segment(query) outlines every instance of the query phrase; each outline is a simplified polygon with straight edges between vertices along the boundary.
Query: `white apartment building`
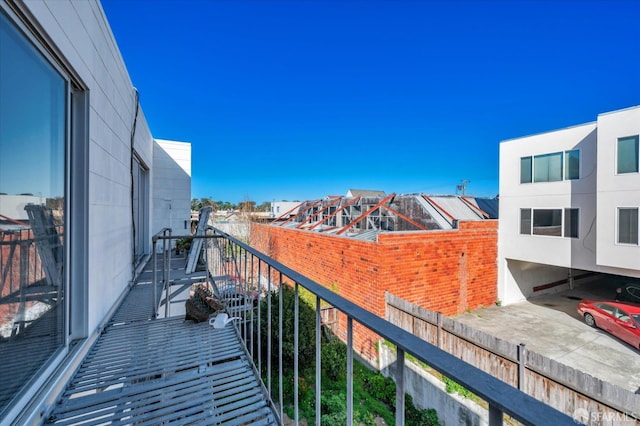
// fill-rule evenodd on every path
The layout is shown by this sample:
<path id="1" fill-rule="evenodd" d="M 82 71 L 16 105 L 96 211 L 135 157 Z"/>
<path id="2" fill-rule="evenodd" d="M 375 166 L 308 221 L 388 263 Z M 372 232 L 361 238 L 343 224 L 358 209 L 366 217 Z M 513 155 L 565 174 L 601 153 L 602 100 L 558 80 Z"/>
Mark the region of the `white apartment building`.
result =
<path id="1" fill-rule="evenodd" d="M 640 204 L 639 138 L 640 132 L 640 106 L 598 115 L 594 122 L 536 135 L 505 141 L 500 144 L 500 215 L 498 250 L 498 297 L 506 304 L 520 301 L 532 296 L 561 290 L 580 284 L 581 280 L 599 273 L 640 278 L 640 250 L 638 228 L 638 215 Z"/>
<path id="2" fill-rule="evenodd" d="M 99 0 L 0 0 L 0 213 L 0 365 L 0 424 L 33 424 L 33 415 L 38 415 L 81 360 L 151 252 L 151 236 L 162 227 L 175 227 L 174 234 L 187 233 L 190 220 L 191 144 L 154 140 L 150 131 L 122 57 Z M 54 265 L 46 270 L 42 252 L 51 252 Z M 46 240 L 37 236 L 39 224 L 51 233 Z"/>

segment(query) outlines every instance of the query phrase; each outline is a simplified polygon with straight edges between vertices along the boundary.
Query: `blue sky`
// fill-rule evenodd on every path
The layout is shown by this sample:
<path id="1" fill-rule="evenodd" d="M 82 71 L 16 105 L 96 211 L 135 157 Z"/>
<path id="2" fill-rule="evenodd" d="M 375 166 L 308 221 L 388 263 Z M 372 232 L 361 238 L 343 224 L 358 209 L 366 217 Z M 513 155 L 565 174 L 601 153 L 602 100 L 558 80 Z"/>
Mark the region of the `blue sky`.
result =
<path id="1" fill-rule="evenodd" d="M 495 196 L 498 192 L 498 157 L 500 141 L 594 121 L 599 113 L 640 105 L 640 36 L 637 31 L 640 1 L 382 1 L 102 0 L 104 9 L 141 100 L 144 111 L 154 137 L 192 142 L 192 196 L 232 202 L 317 199 L 329 195 L 344 195 L 349 188 L 375 189 L 399 193 L 453 194 L 462 179 L 468 180 L 467 193 L 479 196 Z"/>

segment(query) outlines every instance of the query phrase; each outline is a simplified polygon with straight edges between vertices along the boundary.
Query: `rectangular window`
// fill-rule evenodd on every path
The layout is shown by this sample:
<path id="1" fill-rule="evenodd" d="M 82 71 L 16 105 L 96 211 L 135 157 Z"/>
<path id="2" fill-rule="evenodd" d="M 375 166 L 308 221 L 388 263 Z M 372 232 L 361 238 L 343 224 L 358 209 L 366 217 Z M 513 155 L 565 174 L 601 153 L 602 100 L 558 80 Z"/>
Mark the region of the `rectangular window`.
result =
<path id="1" fill-rule="evenodd" d="M 532 157 L 521 157 L 521 170 L 520 183 L 532 183 Z"/>
<path id="2" fill-rule="evenodd" d="M 534 235 L 558 236 L 562 236 L 562 209 L 537 209 L 533 211 L 533 224 L 532 231 Z"/>
<path id="3" fill-rule="evenodd" d="M 520 234 L 526 235 L 530 235 L 531 233 L 531 209 L 521 209 L 520 212 Z"/>
<path id="4" fill-rule="evenodd" d="M 543 182 L 562 181 L 562 172 L 563 168 L 562 165 L 563 161 L 561 152 L 534 156 L 534 164 L 533 169 L 534 175 L 534 182 Z"/>
<path id="5" fill-rule="evenodd" d="M 580 151 L 578 150 L 565 151 L 565 171 L 564 180 L 570 180 L 579 179 L 580 163 Z"/>
<path id="6" fill-rule="evenodd" d="M 639 171 L 639 135 L 634 136 L 619 138 L 617 142 L 617 174 L 631 173 L 635 173 Z"/>
<path id="7" fill-rule="evenodd" d="M 618 243 L 625 244 L 631 244 L 638 245 L 638 208 L 618 208 Z"/>
<path id="8" fill-rule="evenodd" d="M 565 208 L 564 211 L 564 237 L 573 238 L 578 238 L 579 226 L 579 209 L 571 208 Z"/>
<path id="9" fill-rule="evenodd" d="M 68 177 L 66 163 L 69 119 L 70 84 L 39 49 L 13 23 L 0 9 L 0 172 L 0 303 L 0 366 L 14 365 L 0 372 L 0 418 L 21 390 L 66 342 L 68 284 L 65 279 L 68 263 L 66 245 L 69 234 L 66 181 Z"/>
<path id="10" fill-rule="evenodd" d="M 147 202 L 148 170 L 137 156 L 134 156 L 132 175 L 133 179 L 133 210 L 134 232 L 134 261 L 137 266 L 147 252 L 146 242 L 148 239 L 148 211 Z"/>

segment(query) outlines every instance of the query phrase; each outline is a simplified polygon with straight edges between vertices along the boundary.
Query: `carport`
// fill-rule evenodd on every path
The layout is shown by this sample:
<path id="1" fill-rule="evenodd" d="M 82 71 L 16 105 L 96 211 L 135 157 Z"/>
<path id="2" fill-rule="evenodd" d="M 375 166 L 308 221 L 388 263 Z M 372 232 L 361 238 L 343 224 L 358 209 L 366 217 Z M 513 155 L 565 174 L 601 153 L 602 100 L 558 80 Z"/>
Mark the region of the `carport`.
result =
<path id="1" fill-rule="evenodd" d="M 552 294 L 531 297 L 529 300 L 504 306 L 493 306 L 460 315 L 455 319 L 472 327 L 514 343 L 524 343 L 528 349 L 635 393 L 640 393 L 640 351 L 603 331 L 587 326 L 577 311 L 577 304 L 582 299 L 614 299 L 617 286 L 629 279 L 603 274 L 599 274 L 581 285 Z"/>

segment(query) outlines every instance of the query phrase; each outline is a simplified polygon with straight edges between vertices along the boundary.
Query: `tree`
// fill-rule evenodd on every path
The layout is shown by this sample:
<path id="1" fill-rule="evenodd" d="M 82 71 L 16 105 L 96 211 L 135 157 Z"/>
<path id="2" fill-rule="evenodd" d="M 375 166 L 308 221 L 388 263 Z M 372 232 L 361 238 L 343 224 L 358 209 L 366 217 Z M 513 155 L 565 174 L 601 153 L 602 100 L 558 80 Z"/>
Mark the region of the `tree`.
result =
<path id="1" fill-rule="evenodd" d="M 197 211 L 201 208 L 205 206 L 211 206 L 213 210 L 217 210 L 218 209 L 218 205 L 210 198 L 200 198 L 199 200 L 195 198 L 194 197 L 191 201 L 191 209 Z"/>
<path id="2" fill-rule="evenodd" d="M 244 212 L 252 212 L 256 210 L 256 202 L 247 200 L 240 203 L 240 210 Z"/>
<path id="3" fill-rule="evenodd" d="M 267 201 L 265 201 L 256 207 L 257 211 L 264 212 L 269 212 L 271 209 L 271 203 Z"/>

